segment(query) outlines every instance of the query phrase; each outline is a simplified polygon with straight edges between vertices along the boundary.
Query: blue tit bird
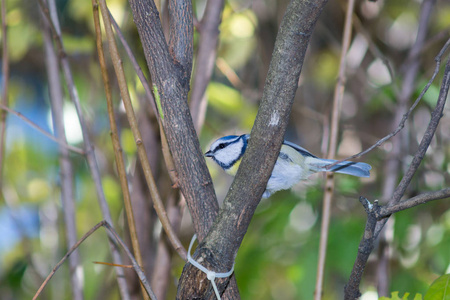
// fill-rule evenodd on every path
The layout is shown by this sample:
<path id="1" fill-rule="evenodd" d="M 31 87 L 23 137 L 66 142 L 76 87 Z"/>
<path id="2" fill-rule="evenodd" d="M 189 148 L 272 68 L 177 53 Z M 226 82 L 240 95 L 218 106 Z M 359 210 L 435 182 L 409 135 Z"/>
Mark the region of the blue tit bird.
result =
<path id="1" fill-rule="evenodd" d="M 277 191 L 282 190 L 289 189 L 295 184 L 302 180 L 306 180 L 312 173 L 328 171 L 362 177 L 369 177 L 371 166 L 365 163 L 348 161 L 340 162 L 327 171 L 326 166 L 337 161 L 334 160 L 318 158 L 305 149 L 289 141 L 284 141 L 281 148 L 279 155 L 262 198 L 266 198 Z M 231 135 L 220 138 L 211 145 L 210 150 L 205 153 L 206 156 L 211 158 L 223 169 L 229 174 L 233 176 L 236 174 L 242 158 L 246 150 L 250 135 L 245 134 L 239 136 Z"/>

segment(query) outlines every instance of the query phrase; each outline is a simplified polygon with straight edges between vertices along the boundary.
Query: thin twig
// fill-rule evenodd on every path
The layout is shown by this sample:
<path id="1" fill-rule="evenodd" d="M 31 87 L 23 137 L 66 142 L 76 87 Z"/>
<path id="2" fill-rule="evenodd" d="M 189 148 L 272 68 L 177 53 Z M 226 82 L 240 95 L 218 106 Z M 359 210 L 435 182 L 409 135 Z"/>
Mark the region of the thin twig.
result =
<path id="1" fill-rule="evenodd" d="M 338 134 L 340 115 L 340 110 L 346 82 L 346 56 L 350 45 L 352 28 L 352 16 L 355 2 L 354 0 L 350 0 L 347 5 L 341 54 L 338 78 L 334 92 L 333 107 L 331 125 L 330 139 L 327 158 L 332 159 L 335 157 L 338 140 Z M 331 209 L 334 187 L 334 177 L 332 173 L 327 173 L 323 203 L 321 228 L 319 250 L 319 257 L 318 261 L 314 299 L 318 300 L 322 299 L 323 284 L 327 246 L 331 213 Z"/>
<path id="2" fill-rule="evenodd" d="M 431 142 L 441 118 L 450 86 L 450 58 L 446 64 L 438 100 L 435 108 L 432 113 L 430 122 L 410 165 L 409 168 L 394 192 L 392 197 L 387 206 L 387 208 L 397 205 L 403 196 L 411 180 L 418 168 Z M 360 293 L 359 290 L 359 283 L 361 280 L 362 272 L 368 260 L 371 250 L 363 252 L 358 251 L 358 255 L 355 261 L 354 266 L 349 281 L 345 289 L 345 299 L 356 299 Z M 376 239 L 389 218 L 384 218 L 377 222 L 376 223 L 376 227 L 372 234 L 373 234 Z M 366 232 L 360 243 L 360 246 L 365 243 Z"/>
<path id="3" fill-rule="evenodd" d="M 2 24 L 1 26 L 2 38 L 2 96 L 1 103 L 2 107 L 7 107 L 9 102 L 8 98 L 9 96 L 9 70 L 10 72 L 9 63 L 8 40 L 6 9 L 6 0 L 1 0 L 1 12 Z M 0 190 L 2 190 L 3 184 L 3 164 L 5 156 L 6 127 L 6 112 L 1 110 L 0 115 Z M 3 195 L 0 195 L 0 198 L 3 198 Z"/>
<path id="4" fill-rule="evenodd" d="M 449 38 L 437 56 L 435 57 L 436 65 L 434 72 L 431 78 L 426 85 L 422 90 L 420 94 L 415 101 L 408 111 L 404 115 L 397 128 L 392 132 L 379 140 L 374 144 L 365 150 L 341 160 L 335 162 L 326 166 L 327 170 L 338 164 L 345 161 L 352 159 L 358 158 L 368 153 L 374 149 L 380 146 L 385 142 L 394 136 L 403 129 L 407 120 L 412 112 L 421 100 L 426 92 L 427 92 L 432 83 L 439 72 L 442 57 L 445 52 L 450 45 L 450 40 Z"/>
<path id="5" fill-rule="evenodd" d="M 105 92 L 107 104 L 107 108 L 111 131 L 111 136 L 118 174 L 121 187 L 130 236 L 134 254 L 140 267 L 144 270 L 144 265 L 141 253 L 134 215 L 132 207 L 126 170 L 123 158 L 117 125 L 115 119 L 112 96 L 109 82 L 109 78 L 106 63 L 102 41 L 102 37 L 101 30 L 98 7 L 98 4 L 96 0 L 92 0 L 94 21 L 96 36 L 96 44 Z M 143 286 L 141 286 L 144 299 L 148 299 Z"/>
<path id="6" fill-rule="evenodd" d="M 108 12 L 110 17 L 111 24 L 112 24 L 117 35 L 123 46 L 138 77 L 140 81 L 143 86 L 145 93 L 150 104 L 156 117 L 159 119 L 159 115 L 153 95 L 149 84 L 146 78 L 133 53 L 120 28 L 108 8 Z"/>
<path id="7" fill-rule="evenodd" d="M 419 72 L 420 60 L 420 55 L 427 37 L 430 24 L 429 20 L 434 6 L 435 0 L 426 0 L 422 3 L 420 12 L 419 25 L 415 42 L 409 50 L 408 55 L 403 64 L 403 75 L 400 91 L 396 91 L 397 99 L 397 107 L 392 121 L 390 126 L 391 131 L 396 128 L 403 115 L 407 112 L 410 100 L 415 90 L 415 84 L 417 76 Z M 404 165 L 401 158 L 405 156 L 408 148 L 407 139 L 409 135 L 408 127 L 399 134 L 400 136 L 393 140 L 393 148 L 388 154 L 384 162 L 384 170 L 385 174 L 382 185 L 382 195 L 381 202 L 384 204 L 392 195 L 399 179 L 399 175 Z M 387 238 L 389 235 L 389 231 L 393 231 L 393 219 L 386 226 L 380 237 L 379 252 L 376 275 L 377 277 L 377 290 L 380 297 L 389 295 L 389 284 L 390 280 L 389 267 L 389 242 Z"/>
<path id="8" fill-rule="evenodd" d="M 113 228 L 107 221 L 103 220 L 90 229 L 77 243 L 73 245 L 60 261 L 55 266 L 34 295 L 33 300 L 35 300 L 38 298 L 42 291 L 59 268 L 76 249 L 90 236 L 103 225 L 109 234 L 109 236 L 114 238 L 118 244 L 120 244 L 129 258 L 132 262 L 133 267 L 139 278 L 141 282 L 144 286 L 148 295 L 149 295 L 152 300 L 157 300 L 146 278 L 144 273 L 137 263 L 132 254 L 125 244 Z"/>
<path id="9" fill-rule="evenodd" d="M 160 115 L 158 111 L 154 97 L 149 84 L 130 47 L 123 35 L 120 28 L 117 23 L 108 9 L 109 14 L 111 22 L 125 50 L 140 81 L 144 88 L 145 94 L 149 102 L 158 121 L 159 125 L 161 138 L 162 150 L 163 155 L 166 166 L 173 185 L 176 187 L 178 182 L 178 176 L 175 170 L 173 159 L 168 146 L 166 137 L 163 129 L 161 125 L 161 120 Z"/>
<path id="10" fill-rule="evenodd" d="M 435 108 L 431 114 L 431 119 L 426 130 L 412 161 L 406 173 L 400 182 L 393 195 L 388 205 L 391 206 L 396 204 L 400 201 L 419 166 L 422 161 L 434 135 L 440 120 L 442 117 L 443 110 L 445 105 L 450 86 L 450 58 L 446 64 L 443 78 L 439 96 L 437 103 Z"/>
<path id="11" fill-rule="evenodd" d="M 390 206 L 383 206 L 377 215 L 377 219 L 380 220 L 393 214 L 397 212 L 405 210 L 431 201 L 443 199 L 450 197 L 450 188 L 445 188 L 440 190 L 424 193 L 411 198 L 400 202 L 397 204 Z"/>
<path id="12" fill-rule="evenodd" d="M 219 26 L 221 22 L 221 16 L 224 4 L 224 0 L 218 0 L 216 1 L 207 1 L 205 12 L 200 23 L 201 29 L 196 60 L 193 77 L 193 84 L 191 94 L 190 110 L 192 115 L 193 122 L 198 135 L 200 135 L 201 129 L 203 125 L 206 113 L 207 99 L 205 95 L 205 92 L 212 75 L 214 66 L 215 64 L 219 33 Z"/>
<path id="13" fill-rule="evenodd" d="M 89 230 L 78 242 L 74 244 L 64 256 L 56 265 L 41 285 L 35 294 L 33 298 L 33 300 L 37 299 L 41 292 L 51 279 L 59 268 L 65 261 L 79 246 L 82 243 L 99 228 L 102 226 L 105 221 L 101 221 Z"/>
<path id="14" fill-rule="evenodd" d="M 85 151 L 77 147 L 68 144 L 63 142 L 40 127 L 35 123 L 29 119 L 19 112 L 16 111 L 2 104 L 0 104 L 0 109 L 5 111 L 16 116 L 21 119 L 32 127 L 59 145 L 73 152 L 77 153 L 81 155 L 85 155 Z"/>
<path id="15" fill-rule="evenodd" d="M 148 296 L 153 300 L 157 300 L 157 299 L 152 290 L 150 286 L 143 270 L 142 270 L 137 262 L 133 256 L 131 252 L 123 241 L 119 236 L 112 226 L 107 221 L 103 221 L 102 225 L 106 228 L 109 233 L 113 235 L 117 243 L 119 243 L 122 247 L 128 257 L 131 261 L 134 269 L 136 272 L 139 278 L 141 283 L 144 287 L 146 291 Z"/>
<path id="16" fill-rule="evenodd" d="M 344 300 L 352 300 L 359 299 L 360 295 L 359 287 L 365 267 L 365 258 L 369 256 L 372 251 L 374 247 L 374 242 L 376 238 L 375 234 L 375 230 L 377 222 L 376 215 L 380 208 L 377 201 L 372 205 L 365 197 L 360 197 L 359 200 L 363 206 L 367 214 L 367 219 L 363 237 L 359 245 L 358 249 L 357 258 L 352 270 L 352 274 L 355 276 L 351 276 L 349 280 L 344 289 L 345 294 L 344 295 Z"/>
<path id="17" fill-rule="evenodd" d="M 63 45 L 59 21 L 56 14 L 52 16 L 43 0 L 39 0 L 39 3 L 44 14 L 48 21 L 53 34 L 57 49 L 60 54 L 60 59 L 63 72 L 67 85 L 70 97 L 75 106 L 79 120 L 82 132 L 86 156 L 93 181 L 94 182 L 98 201 L 103 217 L 108 223 L 113 224 L 109 208 L 106 200 L 101 181 L 101 177 L 95 154 L 94 148 L 89 136 L 86 123 L 83 114 L 77 89 L 75 85 L 69 62 Z M 129 293 L 123 270 L 120 268 L 116 268 L 117 280 L 121 297 L 125 300 L 130 299 Z M 122 264 L 122 259 L 119 253 L 112 243 L 110 243 L 110 247 L 114 264 Z"/>
<path id="18" fill-rule="evenodd" d="M 183 259 L 186 260 L 186 251 L 177 236 L 168 218 L 154 180 L 141 134 L 137 122 L 131 102 L 126 80 L 121 61 L 115 41 L 113 33 L 111 28 L 111 24 L 105 0 L 100 0 L 99 4 L 109 44 L 109 49 L 118 81 L 122 99 L 124 104 L 127 116 L 137 147 L 138 154 L 144 173 L 153 201 L 154 207 L 158 215 L 163 227 L 169 238 L 174 248 Z"/>
<path id="19" fill-rule="evenodd" d="M 53 126 L 55 135 L 62 144 L 67 144 L 67 140 L 65 132 L 64 115 L 63 106 L 64 100 L 59 67 L 58 56 L 54 48 L 49 24 L 41 12 L 43 39 L 44 37 L 45 62 L 47 73 Z M 62 205 L 63 209 L 64 225 L 66 233 L 66 245 L 68 249 L 77 242 L 77 228 L 73 178 L 73 169 L 69 150 L 63 146 L 59 145 L 60 180 Z M 79 252 L 75 252 L 69 259 L 69 263 L 70 287 L 74 300 L 83 300 L 83 290 L 79 272 L 83 270 L 80 260 Z M 50 7 L 50 9 L 56 10 L 56 7 Z M 55 4 L 51 1 L 48 5 Z"/>

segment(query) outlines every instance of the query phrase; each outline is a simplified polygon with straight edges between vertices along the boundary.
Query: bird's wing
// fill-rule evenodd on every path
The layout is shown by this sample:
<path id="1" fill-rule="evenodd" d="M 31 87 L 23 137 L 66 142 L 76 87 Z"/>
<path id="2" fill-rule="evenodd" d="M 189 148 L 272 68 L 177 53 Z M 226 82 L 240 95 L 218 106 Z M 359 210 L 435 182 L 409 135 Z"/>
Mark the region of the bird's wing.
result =
<path id="1" fill-rule="evenodd" d="M 307 150 L 291 142 L 285 140 L 283 143 L 285 145 L 289 146 L 293 148 L 297 151 L 302 155 L 306 157 L 311 157 L 316 158 L 318 157 L 314 155 Z"/>

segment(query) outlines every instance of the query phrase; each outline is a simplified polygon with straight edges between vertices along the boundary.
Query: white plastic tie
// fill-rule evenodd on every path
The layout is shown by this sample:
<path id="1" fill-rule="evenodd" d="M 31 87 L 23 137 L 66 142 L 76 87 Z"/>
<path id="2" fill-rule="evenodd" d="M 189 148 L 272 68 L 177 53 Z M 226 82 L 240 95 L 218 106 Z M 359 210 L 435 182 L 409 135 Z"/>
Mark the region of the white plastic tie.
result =
<path id="1" fill-rule="evenodd" d="M 231 276 L 234 270 L 234 262 L 230 271 L 225 273 L 217 273 L 213 271 L 209 270 L 193 259 L 190 254 L 191 253 L 191 249 L 197 237 L 197 236 L 195 233 L 191 240 L 188 251 L 187 255 L 187 259 L 189 263 L 190 263 L 203 272 L 207 275 L 207 279 L 210 280 L 217 298 L 219 300 L 221 300 L 221 298 L 217 287 L 215 282 L 215 278 L 225 278 Z"/>

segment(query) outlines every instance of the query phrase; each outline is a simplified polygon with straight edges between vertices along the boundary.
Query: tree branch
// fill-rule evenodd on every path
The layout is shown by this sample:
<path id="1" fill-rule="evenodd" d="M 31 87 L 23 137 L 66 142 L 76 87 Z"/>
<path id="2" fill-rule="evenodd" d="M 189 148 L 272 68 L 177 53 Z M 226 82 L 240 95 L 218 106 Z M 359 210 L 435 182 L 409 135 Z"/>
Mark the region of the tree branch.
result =
<path id="1" fill-rule="evenodd" d="M 413 104 L 409 109 L 403 116 L 396 129 L 379 140 L 374 144 L 368 148 L 356 154 L 335 162 L 335 163 L 327 165 L 327 168 L 331 168 L 339 163 L 353 159 L 358 158 L 368 153 L 378 147 L 391 138 L 396 135 L 404 128 L 405 124 L 409 117 L 412 112 L 419 103 L 427 91 L 438 74 L 440 69 L 441 63 L 441 58 L 449 46 L 450 48 L 450 40 L 449 38 L 435 59 L 436 65 L 434 72 L 430 79 L 417 98 Z"/>
<path id="2" fill-rule="evenodd" d="M 42 13 L 41 15 L 43 21 L 42 30 L 44 41 L 45 61 L 48 79 L 49 92 L 53 126 L 55 135 L 59 142 L 59 156 L 61 191 L 61 200 L 63 209 L 64 223 L 66 234 L 66 245 L 69 248 L 77 242 L 76 199 L 74 198 L 73 171 L 72 163 L 70 159 L 70 153 L 68 149 L 61 145 L 67 145 L 65 130 L 63 104 L 64 106 L 63 93 L 59 71 L 59 66 L 57 54 L 54 48 L 49 25 Z M 75 252 L 69 259 L 69 267 L 72 295 L 74 300 L 83 300 L 83 290 L 81 281 L 78 275 L 80 270 L 83 270 L 80 260 L 79 252 Z M 49 1 L 49 6 L 51 11 L 56 15 L 56 6 L 54 1 Z"/>
<path id="3" fill-rule="evenodd" d="M 450 188 L 445 188 L 440 190 L 424 193 L 411 198 L 400 202 L 397 204 L 390 206 L 386 206 L 382 207 L 377 215 L 377 219 L 380 220 L 393 214 L 400 211 L 417 206 L 421 204 L 424 204 L 431 201 L 443 199 L 450 197 Z"/>
<path id="4" fill-rule="evenodd" d="M 264 191 L 276 160 L 281 146 L 298 83 L 299 77 L 309 40 L 316 22 L 327 1 L 305 1 L 295 0 L 290 2 L 280 27 L 260 107 L 251 134 L 250 141 L 235 179 L 226 197 L 219 215 L 204 241 L 197 248 L 193 257 L 208 269 L 218 272 L 226 272 L 231 268 L 239 247 L 246 232 L 251 219 Z M 182 274 L 176 299 L 207 299 L 215 296 L 211 286 L 206 280 L 206 275 L 190 264 L 186 264 Z M 223 291 L 228 283 L 227 279 L 216 280 L 219 290 Z"/>
<path id="5" fill-rule="evenodd" d="M 345 294 L 344 297 L 345 300 L 349 300 L 358 299 L 361 295 L 359 287 L 366 264 L 368 257 L 372 251 L 374 247 L 375 235 L 375 229 L 377 221 L 376 215 L 380 208 L 377 201 L 372 205 L 365 197 L 360 197 L 359 200 L 363 206 L 367 214 L 367 218 L 366 225 L 363 237 L 359 245 L 358 250 L 357 258 L 353 267 L 352 271 L 352 275 L 349 280 L 344 289 Z"/>
<path id="6" fill-rule="evenodd" d="M 173 53 L 169 52 L 169 47 L 166 43 L 158 13 L 152 0 L 130 0 L 129 2 L 133 13 L 133 17 L 139 33 L 147 62 L 153 82 L 156 87 L 160 101 L 163 115 L 162 122 L 178 175 L 180 189 L 185 197 L 194 224 L 194 228 L 201 240 L 205 237 L 218 211 L 218 205 L 210 176 L 197 137 L 187 102 L 187 96 L 190 84 L 179 70 L 180 64 L 186 68 L 190 65 L 184 55 L 180 54 L 182 46 L 186 47 L 186 53 L 191 53 L 192 36 L 184 36 L 185 42 L 172 36 Z M 192 23 L 192 18 L 190 4 L 183 5 L 175 3 L 171 11 L 179 14 L 170 18 L 171 22 L 180 22 L 186 26 L 191 26 L 186 23 Z M 179 7 L 188 7 L 188 13 L 179 13 Z M 175 24 L 170 27 L 177 28 L 179 27 Z M 189 30 L 185 34 L 193 33 Z"/>
<path id="7" fill-rule="evenodd" d="M 145 289 L 148 294 L 152 300 L 157 300 L 146 278 L 144 273 L 140 267 L 130 251 L 114 229 L 106 220 L 103 220 L 90 229 L 77 243 L 73 245 L 60 261 L 57 264 L 52 270 L 33 297 L 33 300 L 37 299 L 40 294 L 49 281 L 54 275 L 59 268 L 72 253 L 90 236 L 98 229 L 103 226 L 107 231 L 109 236 L 119 244 L 124 250 L 126 254 L 132 262 L 133 267 Z"/>
<path id="8" fill-rule="evenodd" d="M 431 142 L 442 115 L 450 85 L 450 59 L 447 61 L 441 86 L 440 92 L 436 106 L 431 115 L 431 119 L 417 151 L 410 165 L 408 170 L 395 190 L 393 195 L 386 208 L 390 210 L 393 206 L 397 205 L 403 196 L 411 180 L 418 168 Z M 359 283 L 361 279 L 363 270 L 371 253 L 360 253 L 359 251 L 348 283 L 345 289 L 345 299 L 356 299 L 360 293 L 359 290 Z M 377 222 L 374 232 L 374 236 L 376 239 L 389 218 L 384 218 Z M 365 237 L 360 241 L 360 246 L 366 242 Z M 436 59 L 438 61 L 442 55 L 442 50 L 440 54 Z"/>
<path id="9" fill-rule="evenodd" d="M 216 48 L 218 43 L 219 31 L 219 27 L 221 20 L 221 16 L 224 4 L 224 0 L 209 0 L 206 5 L 205 11 L 200 24 L 200 35 L 196 62 L 194 70 L 193 81 L 193 85 L 190 97 L 190 108 L 195 127 L 199 136 L 205 115 L 207 103 L 205 92 L 208 84 L 211 78 L 216 58 Z"/>
<path id="10" fill-rule="evenodd" d="M 95 154 L 94 147 L 89 136 L 80 101 L 77 89 L 75 85 L 70 66 L 64 47 L 59 24 L 58 16 L 51 16 L 44 0 L 38 0 L 44 14 L 48 21 L 53 34 L 57 49 L 60 54 L 60 61 L 62 69 L 67 85 L 67 87 L 71 101 L 74 103 L 77 113 L 82 131 L 85 152 L 87 161 L 95 187 L 98 201 L 103 217 L 108 223 L 113 224 L 110 211 L 106 200 L 102 184 L 101 183 L 101 177 Z M 129 299 L 129 293 L 123 271 L 121 268 L 116 268 L 117 278 L 120 294 L 123 299 Z M 120 254 L 112 243 L 110 247 L 114 263 L 121 264 L 122 260 Z"/>
<path id="11" fill-rule="evenodd" d="M 335 159 L 336 151 L 338 144 L 338 135 L 341 110 L 345 87 L 347 79 L 346 76 L 347 55 L 350 44 L 352 32 L 352 18 L 355 2 L 354 0 L 348 0 L 345 18 L 344 32 L 342 40 L 338 78 L 335 87 L 333 99 L 333 107 L 331 119 L 330 137 L 328 147 L 327 159 Z M 332 172 L 327 173 L 324 190 L 320 239 L 318 254 L 318 261 L 317 268 L 316 283 L 314 295 L 314 300 L 322 300 L 324 274 L 328 239 L 330 219 L 331 217 L 331 209 L 334 191 L 334 176 Z"/>
<path id="12" fill-rule="evenodd" d="M 107 37 L 109 44 L 109 49 L 112 59 L 118 82 L 128 121 L 136 143 L 138 155 L 143 169 L 145 178 L 151 195 L 153 200 L 153 204 L 156 211 L 165 231 L 167 234 L 174 248 L 183 259 L 186 260 L 186 251 L 177 236 L 169 220 L 157 188 L 150 166 L 145 148 L 131 101 L 123 68 L 113 34 L 108 11 L 105 0 L 99 0 L 99 4 L 101 11 Z"/>

